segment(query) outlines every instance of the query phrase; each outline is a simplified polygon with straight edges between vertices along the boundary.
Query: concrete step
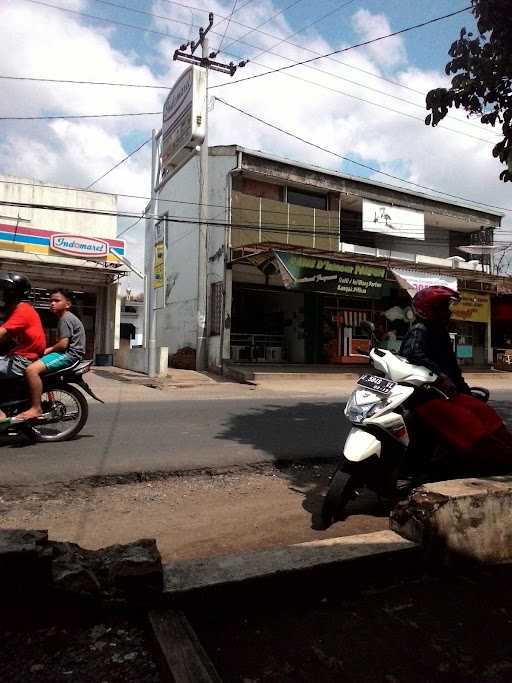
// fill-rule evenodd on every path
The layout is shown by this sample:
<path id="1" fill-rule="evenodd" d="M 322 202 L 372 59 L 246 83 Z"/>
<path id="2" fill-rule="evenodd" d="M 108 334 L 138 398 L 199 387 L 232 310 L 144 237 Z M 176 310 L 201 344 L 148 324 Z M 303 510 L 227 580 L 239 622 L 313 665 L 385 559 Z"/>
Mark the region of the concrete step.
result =
<path id="1" fill-rule="evenodd" d="M 340 567 L 360 560 L 382 558 L 387 555 L 400 555 L 417 550 L 416 544 L 391 531 L 382 531 L 290 545 L 265 551 L 179 561 L 165 566 L 164 571 L 164 591 L 167 596 L 174 597 L 206 589 L 236 586 L 261 579 L 280 578 L 307 571 L 333 566 Z"/>

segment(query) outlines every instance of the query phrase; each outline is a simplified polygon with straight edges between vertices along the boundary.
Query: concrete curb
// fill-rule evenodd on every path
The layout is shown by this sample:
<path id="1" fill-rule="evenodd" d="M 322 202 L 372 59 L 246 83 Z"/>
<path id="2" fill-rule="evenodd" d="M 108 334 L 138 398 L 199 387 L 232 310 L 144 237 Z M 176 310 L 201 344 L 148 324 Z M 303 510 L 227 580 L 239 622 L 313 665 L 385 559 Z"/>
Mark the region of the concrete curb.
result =
<path id="1" fill-rule="evenodd" d="M 186 560 L 168 564 L 164 568 L 164 593 L 167 597 L 178 598 L 225 588 L 245 587 L 261 580 L 289 579 L 294 576 L 309 574 L 313 570 L 330 569 L 335 568 L 338 576 L 344 568 L 359 566 L 361 562 L 372 563 L 376 560 L 381 563 L 384 557 L 402 557 L 419 551 L 418 545 L 390 531 L 377 532 L 291 545 L 260 552 Z"/>

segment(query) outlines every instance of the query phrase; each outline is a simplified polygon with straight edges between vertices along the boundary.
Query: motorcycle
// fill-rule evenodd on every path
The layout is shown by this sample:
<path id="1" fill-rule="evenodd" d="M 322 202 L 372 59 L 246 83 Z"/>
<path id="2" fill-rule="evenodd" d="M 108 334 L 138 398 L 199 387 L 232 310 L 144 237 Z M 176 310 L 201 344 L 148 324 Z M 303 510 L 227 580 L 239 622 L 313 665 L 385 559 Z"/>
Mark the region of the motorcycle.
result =
<path id="1" fill-rule="evenodd" d="M 399 355 L 374 345 L 369 353 L 359 348 L 358 353 L 368 356 L 380 375 L 366 374 L 358 379 L 356 388 L 348 400 L 344 413 L 352 426 L 345 443 L 340 462 L 331 479 L 320 513 L 322 529 L 343 518 L 345 509 L 350 500 L 356 498 L 360 489 L 366 488 L 376 493 L 380 498 L 395 500 L 406 495 L 414 486 L 414 469 L 431 461 L 436 454 L 440 460 L 443 449 L 423 427 L 414 414 L 414 405 L 421 395 L 436 393 L 435 397 L 449 398 L 434 386 L 438 376 L 427 368 L 413 365 Z M 489 398 L 488 389 L 473 387 L 471 391 L 472 395 L 486 403 Z M 372 323 L 366 322 L 362 325 L 369 333 L 373 344 L 377 344 Z M 397 485 L 400 475 L 407 477 L 401 490 Z"/>
<path id="2" fill-rule="evenodd" d="M 38 419 L 9 424 L 7 435 L 24 435 L 34 442 L 58 442 L 71 440 L 84 428 L 88 418 L 88 404 L 84 393 L 103 404 L 84 380 L 83 375 L 90 371 L 93 360 L 83 360 L 66 369 L 47 373 L 42 376 L 43 385 L 42 404 L 43 413 Z M 2 397 L 0 397 L 0 407 L 8 417 L 15 417 L 29 408 L 31 403 L 26 382 L 21 378 L 2 381 Z"/>

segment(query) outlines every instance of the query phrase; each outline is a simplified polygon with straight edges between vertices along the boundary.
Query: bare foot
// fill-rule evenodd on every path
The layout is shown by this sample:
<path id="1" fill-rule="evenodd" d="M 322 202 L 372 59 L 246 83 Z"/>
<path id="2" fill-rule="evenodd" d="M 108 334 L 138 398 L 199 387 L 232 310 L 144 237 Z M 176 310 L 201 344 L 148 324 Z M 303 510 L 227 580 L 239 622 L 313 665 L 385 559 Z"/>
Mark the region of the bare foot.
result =
<path id="1" fill-rule="evenodd" d="M 30 408 L 30 409 L 16 416 L 15 421 L 24 421 L 34 419 L 36 419 L 42 415 L 42 410 L 38 409 Z"/>

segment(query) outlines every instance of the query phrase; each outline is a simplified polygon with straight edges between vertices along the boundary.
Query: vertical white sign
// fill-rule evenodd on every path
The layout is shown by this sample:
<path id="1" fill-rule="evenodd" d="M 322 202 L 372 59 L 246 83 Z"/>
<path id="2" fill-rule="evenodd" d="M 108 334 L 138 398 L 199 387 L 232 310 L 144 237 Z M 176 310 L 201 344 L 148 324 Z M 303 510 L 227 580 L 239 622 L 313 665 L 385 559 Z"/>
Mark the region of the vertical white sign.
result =
<path id="1" fill-rule="evenodd" d="M 206 74 L 203 68 L 191 65 L 180 77 L 166 99 L 163 111 L 162 136 L 162 165 L 164 169 L 180 166 L 195 154 L 195 148 L 203 142 L 206 131 Z"/>

